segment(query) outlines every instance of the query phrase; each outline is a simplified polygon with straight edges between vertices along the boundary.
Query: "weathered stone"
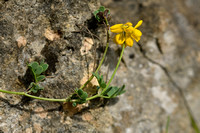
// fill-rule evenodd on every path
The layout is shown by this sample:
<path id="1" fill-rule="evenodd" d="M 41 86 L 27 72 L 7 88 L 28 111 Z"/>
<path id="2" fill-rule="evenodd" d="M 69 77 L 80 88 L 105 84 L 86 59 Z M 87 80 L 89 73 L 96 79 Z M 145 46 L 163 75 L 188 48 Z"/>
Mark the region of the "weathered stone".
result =
<path id="1" fill-rule="evenodd" d="M 133 47 L 125 49 L 123 60 L 111 85 L 120 85 L 125 84 L 127 92 L 118 98 L 107 100 L 103 100 L 99 99 L 74 109 L 71 105 L 58 103 L 35 100 L 25 97 L 0 93 L 0 132 L 8 133 L 15 132 L 25 132 L 29 133 L 34 132 L 73 132 L 78 133 L 103 132 L 116 133 L 120 132 L 135 133 L 147 132 L 156 133 L 164 132 L 167 121 L 167 117 L 170 116 L 170 121 L 169 132 L 193 132 L 183 97 L 179 91 L 183 92 L 196 120 L 200 122 L 200 112 L 198 111 L 200 106 L 200 85 L 199 66 L 200 58 L 200 42 L 199 38 L 200 32 L 199 4 L 199 0 L 177 0 L 172 2 L 155 0 L 136 1 L 130 0 L 101 0 L 102 4 L 111 10 L 112 20 L 110 24 L 123 23 L 130 21 L 135 25 L 141 18 L 144 22 L 140 28 L 143 34 L 140 42 L 142 47 L 135 43 Z M 30 1 L 26 0 L 0 0 L 0 89 L 16 91 L 25 91 L 32 80 L 27 70 L 27 63 L 33 61 L 39 61 L 43 59 L 50 65 L 46 73 L 49 77 L 41 84 L 45 89 L 38 94 L 42 97 L 57 98 L 64 98 L 70 95 L 74 89 L 81 86 L 87 79 L 93 70 L 95 62 L 96 65 L 102 53 L 100 43 L 106 41 L 95 39 L 88 33 L 87 28 L 102 39 L 105 39 L 105 32 L 102 26 L 98 27 L 93 21 L 92 16 L 92 12 L 100 6 L 99 2 L 95 0 L 34 0 Z M 101 70 L 101 74 L 110 77 L 115 67 L 119 56 L 120 48 L 111 41 L 110 46 L 106 60 Z M 93 79 L 92 84 L 98 84 Z"/>

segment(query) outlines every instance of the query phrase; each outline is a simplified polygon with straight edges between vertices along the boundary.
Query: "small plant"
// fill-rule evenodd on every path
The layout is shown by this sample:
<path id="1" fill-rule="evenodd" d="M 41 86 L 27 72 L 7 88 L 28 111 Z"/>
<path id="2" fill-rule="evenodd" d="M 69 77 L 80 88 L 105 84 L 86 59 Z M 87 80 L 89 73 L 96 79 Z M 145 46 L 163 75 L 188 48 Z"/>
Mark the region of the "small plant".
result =
<path id="1" fill-rule="evenodd" d="M 82 104 L 86 102 L 88 97 L 88 96 L 87 92 L 86 92 L 81 89 L 77 89 L 79 88 L 75 89 L 75 94 L 72 95 L 70 99 L 71 99 L 72 103 L 72 104 L 74 107 L 78 104 Z"/>
<path id="2" fill-rule="evenodd" d="M 124 91 L 125 85 L 124 85 L 121 87 L 120 88 L 111 86 L 112 87 L 107 87 L 107 85 L 103 79 L 103 75 L 100 76 L 97 72 L 96 75 L 94 72 L 93 74 L 96 78 L 99 84 L 99 86 L 97 86 L 99 96 L 100 94 L 101 96 L 102 97 L 113 98 L 124 93 L 125 93 L 125 89 Z"/>
<path id="3" fill-rule="evenodd" d="M 43 90 L 44 88 L 39 86 L 38 83 L 44 80 L 45 79 L 45 75 L 40 75 L 47 70 L 49 65 L 45 63 L 44 62 L 43 60 L 40 64 L 37 62 L 33 62 L 29 64 L 28 65 L 29 71 L 30 69 L 32 76 L 33 74 L 34 82 L 31 82 L 31 84 L 29 86 L 30 89 L 29 92 L 37 93 L 39 90 Z"/>
<path id="4" fill-rule="evenodd" d="M 95 17 L 98 22 L 102 22 L 106 20 L 105 19 L 109 21 L 111 18 L 110 14 L 110 10 L 105 8 L 106 7 L 103 6 L 99 7 L 99 9 L 95 11 L 93 12 L 95 13 L 93 13 Z"/>
<path id="5" fill-rule="evenodd" d="M 45 79 L 45 75 L 41 75 L 48 69 L 48 64 L 44 63 L 44 61 L 40 62 L 41 63 L 36 62 L 32 62 L 28 65 L 28 69 L 30 70 L 33 77 L 33 82 L 30 83 L 29 87 L 27 92 L 17 92 L 2 90 L 0 88 L 0 92 L 12 94 L 22 95 L 36 99 L 44 100 L 48 101 L 57 102 L 71 102 L 73 106 L 77 106 L 77 104 L 81 104 L 86 103 L 86 102 L 96 98 L 108 98 L 108 99 L 116 97 L 124 93 L 125 93 L 125 85 L 120 86 L 122 87 L 110 86 L 110 85 L 116 73 L 122 58 L 125 47 L 128 46 L 132 47 L 133 45 L 133 40 L 139 41 L 142 34 L 137 28 L 142 24 L 142 21 L 139 21 L 137 25 L 134 27 L 132 27 L 132 23 L 129 22 L 125 24 L 117 24 L 111 27 L 110 27 L 108 22 L 111 18 L 110 14 L 110 10 L 105 8 L 105 7 L 101 6 L 100 8 L 93 13 L 98 22 L 101 23 L 105 24 L 105 25 L 107 32 L 107 41 L 105 50 L 102 58 L 96 70 L 86 82 L 79 88 L 75 89 L 73 94 L 66 98 L 62 99 L 55 99 L 39 97 L 29 94 L 30 93 L 36 93 L 39 91 L 45 89 L 38 84 Z M 117 64 L 113 73 L 109 81 L 105 82 L 103 78 L 103 75 L 99 75 L 98 71 L 101 67 L 105 58 L 109 45 L 110 35 L 110 31 L 114 33 L 119 33 L 114 37 L 114 42 L 122 46 L 122 50 Z M 99 85 L 96 87 L 97 91 L 96 90 L 97 93 L 91 96 L 88 96 L 87 91 L 87 89 L 84 89 L 87 85 L 94 77 L 97 79 Z"/>

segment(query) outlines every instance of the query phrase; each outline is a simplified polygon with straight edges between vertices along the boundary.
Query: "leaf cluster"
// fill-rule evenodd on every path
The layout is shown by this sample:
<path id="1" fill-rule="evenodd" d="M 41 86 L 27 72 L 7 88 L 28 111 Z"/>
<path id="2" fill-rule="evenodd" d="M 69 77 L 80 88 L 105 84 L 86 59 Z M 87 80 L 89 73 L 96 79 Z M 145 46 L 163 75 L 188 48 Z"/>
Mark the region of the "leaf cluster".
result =
<path id="1" fill-rule="evenodd" d="M 38 62 L 30 62 L 32 63 L 28 64 L 28 67 L 32 74 L 34 79 L 34 82 L 31 83 L 29 87 L 31 92 L 36 93 L 39 91 L 37 90 L 43 90 L 43 87 L 40 87 L 38 84 L 38 82 L 40 82 L 44 80 L 45 79 L 45 75 L 40 75 L 47 70 L 49 65 L 43 62 L 45 61 L 42 61 L 41 63 L 40 61 L 40 65 Z"/>
<path id="2" fill-rule="evenodd" d="M 96 89 L 102 89 L 102 92 L 99 94 L 102 96 L 104 96 L 108 98 L 113 98 L 126 92 L 125 91 L 125 89 L 124 91 L 125 85 L 121 86 L 122 87 L 111 86 L 106 88 L 107 84 L 106 86 L 106 83 L 103 78 L 103 75 L 100 76 L 98 73 L 93 73 L 93 74 L 96 78 L 99 84 L 98 88 Z"/>
<path id="3" fill-rule="evenodd" d="M 110 14 L 110 10 L 105 8 L 104 6 L 100 6 L 98 10 L 94 11 L 93 13 L 98 22 L 102 22 L 106 19 L 105 18 L 108 20 L 112 19 L 111 18 Z"/>
<path id="4" fill-rule="evenodd" d="M 88 96 L 87 92 L 83 91 L 85 90 L 80 89 L 76 88 L 78 89 L 75 89 L 75 93 L 72 95 L 71 100 L 72 102 L 73 100 L 72 105 L 75 106 L 78 104 L 82 104 L 85 103 L 87 98 L 88 98 Z"/>
<path id="5" fill-rule="evenodd" d="M 29 87 L 31 92 L 36 93 L 40 90 L 43 90 L 44 88 L 33 82 L 29 85 Z"/>

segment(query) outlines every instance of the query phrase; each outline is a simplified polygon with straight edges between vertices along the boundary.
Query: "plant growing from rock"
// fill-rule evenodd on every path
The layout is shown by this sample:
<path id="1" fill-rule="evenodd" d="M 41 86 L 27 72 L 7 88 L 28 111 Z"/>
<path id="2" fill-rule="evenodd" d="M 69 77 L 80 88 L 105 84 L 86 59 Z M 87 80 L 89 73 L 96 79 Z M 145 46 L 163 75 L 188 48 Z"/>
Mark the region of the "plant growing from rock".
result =
<path id="1" fill-rule="evenodd" d="M 110 85 L 116 73 L 122 58 L 125 47 L 129 46 L 132 47 L 133 45 L 133 40 L 139 41 L 142 34 L 137 28 L 142 24 L 142 20 L 138 22 L 138 24 L 134 27 L 133 28 L 132 23 L 128 22 L 125 24 L 117 24 L 111 27 L 110 27 L 108 22 L 111 18 L 110 14 L 110 10 L 105 8 L 102 5 L 100 8 L 93 13 L 98 22 L 106 25 L 107 33 L 107 42 L 105 50 L 102 58 L 96 70 L 88 80 L 79 88 L 75 89 L 73 94 L 66 98 L 62 99 L 55 99 L 39 97 L 30 94 L 32 91 L 32 93 L 36 93 L 39 91 L 45 89 L 39 85 L 39 82 L 41 82 L 45 79 L 45 75 L 40 75 L 45 72 L 48 68 L 48 64 L 41 62 L 40 64 L 37 62 L 31 62 L 28 66 L 28 67 L 32 74 L 34 82 L 31 82 L 30 84 L 27 92 L 18 92 L 8 91 L 0 89 L 0 92 L 11 94 L 23 95 L 29 97 L 42 100 L 57 102 L 71 102 L 74 107 L 78 104 L 82 104 L 93 99 L 98 98 L 106 98 L 108 99 L 116 97 L 124 93 L 125 93 L 125 85 L 120 86 L 122 87 L 110 86 Z M 114 33 L 118 33 L 114 38 L 114 42 L 117 44 L 122 46 L 122 50 L 117 64 L 113 73 L 109 81 L 106 83 L 103 78 L 103 75 L 99 75 L 98 71 L 101 67 L 105 58 L 109 46 L 110 32 L 109 34 L 110 31 Z M 87 85 L 94 77 L 97 79 L 99 85 L 97 87 L 97 93 L 89 97 L 87 93 L 84 89 Z"/>
<path id="2" fill-rule="evenodd" d="M 44 75 L 40 75 L 47 70 L 49 65 L 45 63 L 44 62 L 43 60 L 40 64 L 37 62 L 33 62 L 29 64 L 28 65 L 29 70 L 30 70 L 32 75 L 34 79 L 34 82 L 31 82 L 31 83 L 29 87 L 30 90 L 27 92 L 31 92 L 36 93 L 40 90 L 43 90 L 44 88 L 38 85 L 40 84 L 37 84 L 45 79 L 45 76 Z"/>

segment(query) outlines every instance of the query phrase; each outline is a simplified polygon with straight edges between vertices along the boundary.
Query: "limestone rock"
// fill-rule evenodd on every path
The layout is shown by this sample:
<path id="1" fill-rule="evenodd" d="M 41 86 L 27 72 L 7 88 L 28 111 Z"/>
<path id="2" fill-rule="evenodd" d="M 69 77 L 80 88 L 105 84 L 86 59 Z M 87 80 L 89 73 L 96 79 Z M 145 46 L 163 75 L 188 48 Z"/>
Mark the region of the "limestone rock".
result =
<path id="1" fill-rule="evenodd" d="M 141 1 L 125 0 L 100 0 L 103 5 L 111 10 L 112 20 L 109 24 L 125 23 L 129 21 L 136 24 L 141 18 L 144 22 L 140 28 L 143 34 L 140 42 L 141 46 L 135 43 L 133 47 L 125 49 L 124 56 L 113 82 L 112 85 L 120 85 L 125 84 L 127 92 L 118 98 L 107 100 L 98 99 L 74 109 L 69 104 L 65 104 L 35 100 L 25 97 L 0 93 L 0 132 L 7 133 L 56 132 L 63 133 L 67 132 L 80 133 L 106 132 L 111 133 L 140 133 L 144 132 L 157 133 L 164 133 L 168 115 L 170 118 L 169 132 L 176 133 L 180 132 L 187 133 L 193 132 L 183 97 L 179 92 L 183 92 L 185 99 L 200 127 L 200 114 L 199 110 L 200 104 L 200 78 L 199 74 L 200 66 L 200 42 L 199 38 L 200 34 L 200 21 L 199 0 L 180 0 L 172 1 L 146 0 Z M 92 12 L 100 7 L 100 1 L 94 0 L 0 0 L 0 89 L 16 91 L 25 91 L 31 81 L 31 77 L 27 73 L 27 63 L 33 61 L 39 61 L 43 59 L 50 65 L 46 73 L 49 77 L 41 84 L 45 89 L 38 94 L 42 97 L 57 98 L 64 98 L 70 95 L 75 88 L 79 87 L 84 83 L 102 55 L 105 36 L 105 31 L 102 26 L 97 26 L 93 21 Z M 109 78 L 114 70 L 119 54 L 121 48 L 113 43 L 111 38 L 110 46 L 106 60 L 100 72 Z M 94 40 L 88 30 L 102 39 L 101 41 L 94 37 Z M 92 82 L 96 85 L 96 80 Z"/>

